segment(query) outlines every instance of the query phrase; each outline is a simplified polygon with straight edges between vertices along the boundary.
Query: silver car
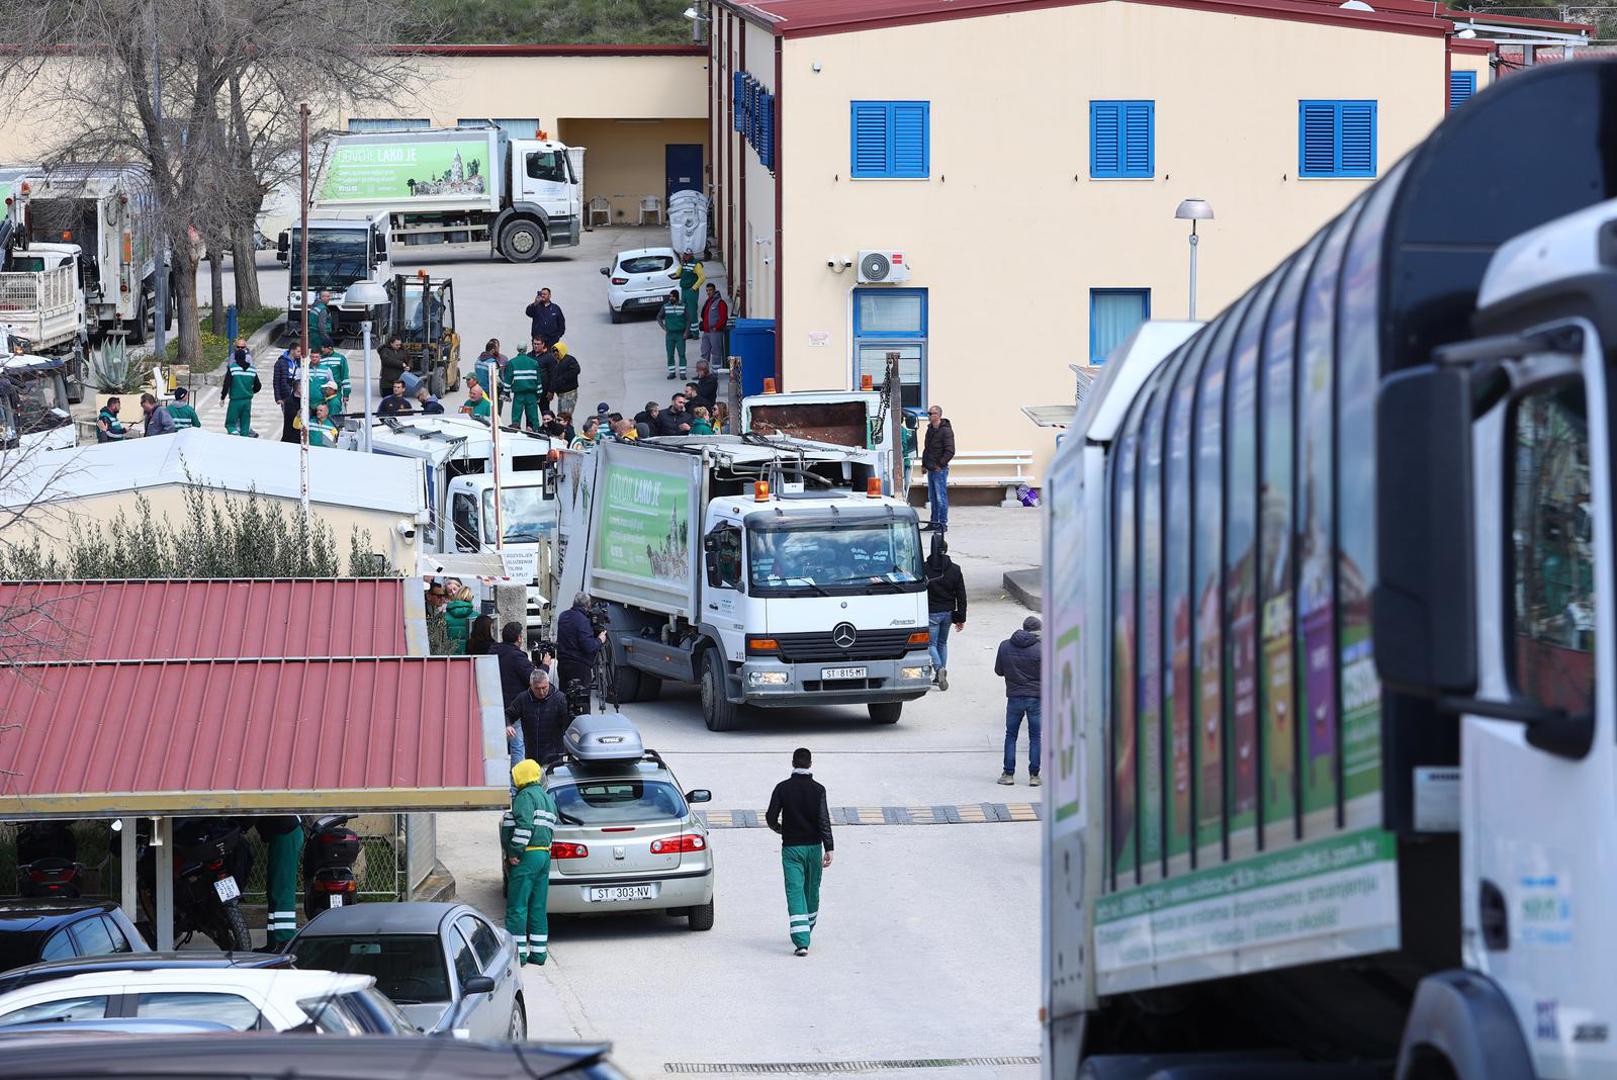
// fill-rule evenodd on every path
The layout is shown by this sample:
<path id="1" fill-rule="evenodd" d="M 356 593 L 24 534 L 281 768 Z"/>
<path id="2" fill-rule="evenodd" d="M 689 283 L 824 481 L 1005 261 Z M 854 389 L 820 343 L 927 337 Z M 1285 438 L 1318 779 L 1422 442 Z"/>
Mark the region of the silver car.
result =
<path id="1" fill-rule="evenodd" d="M 691 810 L 691 804 L 710 802 L 712 793 L 701 788 L 683 793 L 671 770 L 655 751 L 647 750 L 639 760 L 585 764 L 572 760 L 548 769 L 543 784 L 557 802 L 560 823 L 552 838 L 548 911 L 566 914 L 608 914 L 655 911 L 687 917 L 690 930 L 710 930 L 714 921 L 714 860 L 707 829 Z"/>
<path id="2" fill-rule="evenodd" d="M 471 1038 L 524 1040 L 527 1036 L 527 1020 L 514 941 L 502 928 L 468 905 L 451 903 L 399 902 L 362 904 L 326 910 L 305 925 L 286 947 L 300 969 L 358 973 L 374 976 L 378 988 L 400 1008 L 411 1023 L 427 1034 L 466 1032 Z"/>

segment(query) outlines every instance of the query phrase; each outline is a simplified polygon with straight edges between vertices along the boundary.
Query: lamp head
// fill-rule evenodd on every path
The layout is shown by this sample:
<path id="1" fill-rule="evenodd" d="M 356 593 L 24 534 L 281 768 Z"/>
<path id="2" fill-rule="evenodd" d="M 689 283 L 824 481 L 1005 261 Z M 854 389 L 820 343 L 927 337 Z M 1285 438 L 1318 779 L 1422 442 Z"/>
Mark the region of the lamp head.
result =
<path id="1" fill-rule="evenodd" d="M 370 308 L 388 304 L 389 298 L 386 288 L 377 281 L 359 281 L 348 287 L 343 296 L 342 306 Z"/>
<path id="2" fill-rule="evenodd" d="M 1182 201 L 1178 206 L 1175 213 L 1175 218 L 1182 220 L 1210 220 L 1214 218 L 1213 207 L 1203 199 L 1189 198 Z"/>

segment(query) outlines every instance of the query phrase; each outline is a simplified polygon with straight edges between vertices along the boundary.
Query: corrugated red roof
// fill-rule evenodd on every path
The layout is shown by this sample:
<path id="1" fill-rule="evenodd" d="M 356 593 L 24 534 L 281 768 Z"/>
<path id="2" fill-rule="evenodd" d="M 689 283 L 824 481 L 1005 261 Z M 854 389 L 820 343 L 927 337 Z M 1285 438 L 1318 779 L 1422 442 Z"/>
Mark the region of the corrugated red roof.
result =
<path id="1" fill-rule="evenodd" d="M 508 767 L 497 663 L 494 658 L 400 657 L 377 659 L 141 661 L 25 665 L 0 671 L 0 819 L 39 816 L 83 817 L 267 810 L 287 812 L 462 809 L 504 806 L 507 797 Z"/>
<path id="2" fill-rule="evenodd" d="M 159 580 L 0 583 L 0 610 L 9 614 L 0 627 L 0 655 L 11 661 L 100 660 L 393 656 L 425 652 L 424 606 L 419 582 L 391 579 Z M 407 635 L 407 623 L 417 621 L 416 633 Z"/>

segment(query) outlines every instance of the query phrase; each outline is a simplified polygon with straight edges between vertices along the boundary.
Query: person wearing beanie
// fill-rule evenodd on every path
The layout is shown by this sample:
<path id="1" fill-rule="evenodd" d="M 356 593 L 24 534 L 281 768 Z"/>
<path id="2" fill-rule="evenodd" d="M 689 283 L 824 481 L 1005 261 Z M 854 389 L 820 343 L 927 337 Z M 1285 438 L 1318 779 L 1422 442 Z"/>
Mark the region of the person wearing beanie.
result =
<path id="1" fill-rule="evenodd" d="M 1027 720 L 1029 740 L 1028 772 L 1030 786 L 1040 786 L 1041 735 L 1042 625 L 1038 616 L 1029 615 L 1024 619 L 1022 627 L 999 645 L 994 668 L 996 674 L 1004 678 L 1007 698 L 1003 768 L 998 784 L 1011 786 L 1015 781 L 1015 760 L 1019 733 L 1023 717 Z"/>
<path id="2" fill-rule="evenodd" d="M 168 411 L 173 421 L 176 431 L 201 428 L 200 419 L 194 408 L 189 402 L 189 394 L 187 388 L 182 386 L 174 390 L 173 401 L 168 407 Z"/>
<path id="3" fill-rule="evenodd" d="M 558 821 L 556 802 L 542 784 L 542 769 L 536 761 L 526 757 L 511 768 L 511 776 L 516 789 L 511 808 L 501 826 L 502 847 L 510 868 L 507 887 L 505 927 L 516 942 L 519 964 L 533 963 L 542 966 L 548 957 L 548 883 L 552 833 Z"/>

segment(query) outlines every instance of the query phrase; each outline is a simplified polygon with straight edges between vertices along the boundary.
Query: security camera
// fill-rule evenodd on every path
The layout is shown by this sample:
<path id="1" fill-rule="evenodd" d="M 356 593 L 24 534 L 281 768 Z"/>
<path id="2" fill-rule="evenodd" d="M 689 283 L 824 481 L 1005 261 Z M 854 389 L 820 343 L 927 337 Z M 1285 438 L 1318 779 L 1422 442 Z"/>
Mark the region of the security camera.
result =
<path id="1" fill-rule="evenodd" d="M 413 541 L 416 535 L 416 525 L 412 520 L 405 519 L 399 521 L 395 527 L 396 531 L 400 537 L 406 541 Z"/>

